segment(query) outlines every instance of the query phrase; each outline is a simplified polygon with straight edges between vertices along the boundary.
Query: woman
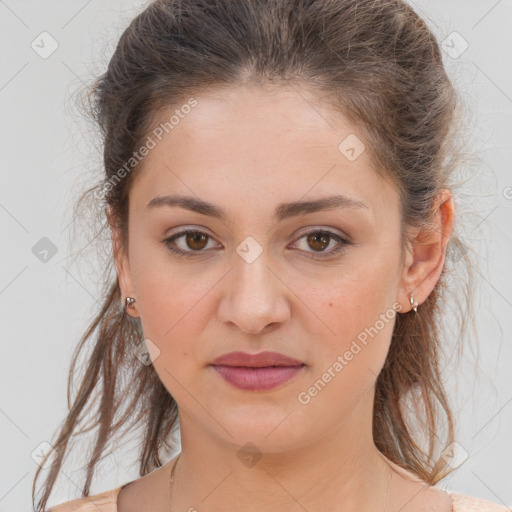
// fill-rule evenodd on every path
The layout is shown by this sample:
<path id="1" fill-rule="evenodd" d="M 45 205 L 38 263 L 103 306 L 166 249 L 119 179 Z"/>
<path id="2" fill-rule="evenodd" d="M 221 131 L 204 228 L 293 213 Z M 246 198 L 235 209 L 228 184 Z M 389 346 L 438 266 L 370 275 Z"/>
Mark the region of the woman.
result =
<path id="1" fill-rule="evenodd" d="M 428 511 L 506 510 L 497 504 L 442 490 L 435 485 L 453 469 L 454 429 L 452 415 L 440 376 L 441 339 L 439 335 L 448 246 L 458 248 L 450 175 L 460 162 L 454 135 L 460 101 L 444 69 L 438 43 L 423 21 L 402 1 L 220 0 L 216 2 L 156 0 L 137 16 L 122 36 L 106 72 L 93 87 L 93 109 L 104 137 L 105 181 L 93 192 L 103 200 L 110 229 L 117 280 L 109 285 L 103 307 L 77 349 L 98 329 L 97 339 L 77 395 L 54 446 L 55 456 L 37 512 L 44 510 L 70 440 L 78 428 L 99 381 L 102 385 L 94 426 L 99 427 L 81 498 L 51 508 L 52 512 L 97 510 L 117 512 L 210 511 Z M 88 496 L 94 470 L 114 432 L 143 425 L 139 479 L 100 494 Z M 181 453 L 168 459 L 175 447 L 168 438 L 179 426 Z"/>

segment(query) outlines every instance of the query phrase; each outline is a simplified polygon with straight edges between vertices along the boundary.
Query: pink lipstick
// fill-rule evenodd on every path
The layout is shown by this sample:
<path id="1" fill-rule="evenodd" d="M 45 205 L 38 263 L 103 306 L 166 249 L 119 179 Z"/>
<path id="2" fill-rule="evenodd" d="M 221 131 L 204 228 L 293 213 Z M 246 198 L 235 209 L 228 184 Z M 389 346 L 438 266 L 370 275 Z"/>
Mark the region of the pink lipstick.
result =
<path id="1" fill-rule="evenodd" d="M 267 351 L 256 354 L 252 354 L 243 352 L 232 352 L 219 357 L 214 360 L 211 365 L 220 375 L 226 381 L 239 389 L 254 391 L 263 391 L 275 388 L 283 384 L 291 379 L 301 371 L 306 365 L 300 361 L 288 357 L 280 353 Z"/>

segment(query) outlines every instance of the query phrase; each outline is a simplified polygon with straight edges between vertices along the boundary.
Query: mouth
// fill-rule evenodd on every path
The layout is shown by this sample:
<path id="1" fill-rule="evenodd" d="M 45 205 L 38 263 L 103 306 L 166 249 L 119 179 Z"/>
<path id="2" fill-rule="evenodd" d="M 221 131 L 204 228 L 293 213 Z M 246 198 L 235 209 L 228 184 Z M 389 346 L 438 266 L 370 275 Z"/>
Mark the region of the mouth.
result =
<path id="1" fill-rule="evenodd" d="M 237 388 L 248 391 L 264 391 L 272 389 L 282 385 L 296 376 L 306 365 L 292 366 L 249 367 L 213 365 L 214 370 L 227 382 Z"/>
<path id="2" fill-rule="evenodd" d="M 295 366 L 301 366 L 305 364 L 302 361 L 289 357 L 277 352 L 266 351 L 254 354 L 238 351 L 225 354 L 215 359 L 211 364 L 215 366 L 219 365 L 226 366 L 231 366 L 253 368 Z"/>
<path id="3" fill-rule="evenodd" d="M 276 352 L 264 352 L 257 354 L 252 354 L 241 352 L 233 352 L 224 355 L 214 360 L 210 366 L 227 382 L 236 388 L 248 391 L 263 391 L 273 389 L 282 385 L 296 376 L 306 367 L 305 363 Z"/>

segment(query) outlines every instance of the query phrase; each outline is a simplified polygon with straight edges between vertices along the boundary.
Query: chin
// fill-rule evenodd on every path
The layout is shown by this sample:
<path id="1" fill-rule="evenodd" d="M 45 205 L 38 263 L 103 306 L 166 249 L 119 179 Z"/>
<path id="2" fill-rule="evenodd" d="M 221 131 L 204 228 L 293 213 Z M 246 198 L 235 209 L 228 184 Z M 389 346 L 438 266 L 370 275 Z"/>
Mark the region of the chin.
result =
<path id="1" fill-rule="evenodd" d="M 313 441 L 318 434 L 318 429 L 311 425 L 311 432 L 306 432 L 307 424 L 298 418 L 291 419 L 296 414 L 285 409 L 269 411 L 267 407 L 251 407 L 247 406 L 245 411 L 236 410 L 229 414 L 216 417 L 217 421 L 224 426 L 231 436 L 221 429 L 217 433 L 227 442 L 235 446 L 239 449 L 247 445 L 249 451 L 253 449 L 260 452 L 279 453 L 297 449 L 306 443 Z"/>

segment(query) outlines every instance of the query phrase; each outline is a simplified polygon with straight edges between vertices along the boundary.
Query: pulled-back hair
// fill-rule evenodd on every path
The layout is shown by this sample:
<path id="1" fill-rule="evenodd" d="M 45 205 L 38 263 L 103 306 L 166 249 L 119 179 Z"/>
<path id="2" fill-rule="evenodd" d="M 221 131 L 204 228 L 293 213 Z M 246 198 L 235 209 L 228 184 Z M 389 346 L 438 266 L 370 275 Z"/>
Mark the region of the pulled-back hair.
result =
<path id="1" fill-rule="evenodd" d="M 374 170 L 396 185 L 400 199 L 403 248 L 407 241 L 407 227 L 427 227 L 435 214 L 439 190 L 452 187 L 450 178 L 464 158 L 457 137 L 462 102 L 445 69 L 438 41 L 424 22 L 407 3 L 397 0 L 155 0 L 136 16 L 122 35 L 105 73 L 96 80 L 90 92 L 91 110 L 104 142 L 104 177 L 81 197 L 79 203 L 92 194 L 97 201 L 99 214 L 105 216 L 107 206 L 121 234 L 122 251 L 127 248 L 129 191 L 144 161 L 119 178 L 120 171 L 149 136 L 160 111 L 186 104 L 188 99 L 205 92 L 247 85 L 305 87 L 325 98 L 357 127 L 358 137 L 363 140 Z M 75 349 L 68 379 L 68 413 L 53 444 L 54 456 L 36 512 L 43 512 L 73 438 L 96 428 L 94 443 L 81 496 L 88 496 L 96 464 L 104 457 L 107 445 L 138 427 L 142 427 L 139 463 L 141 476 L 161 466 L 176 448 L 168 439 L 177 428 L 177 404 L 162 383 L 152 365 L 141 364 L 135 353 L 143 337 L 140 321 L 124 313 L 118 279 L 105 278 L 102 305 Z M 374 444 L 386 457 L 433 485 L 451 471 L 440 452 L 454 440 L 454 422 L 442 380 L 442 314 L 448 268 L 446 264 L 438 283 L 416 312 L 397 314 L 388 356 L 377 380 L 373 417 Z M 77 362 L 89 339 L 94 340 L 72 402 L 71 389 Z M 456 264 L 470 265 L 456 226 L 448 247 L 457 250 Z M 471 315 L 469 284 L 463 290 L 465 315 Z M 466 322 L 463 315 L 457 328 L 461 333 Z M 33 496 L 40 467 L 34 477 Z"/>

